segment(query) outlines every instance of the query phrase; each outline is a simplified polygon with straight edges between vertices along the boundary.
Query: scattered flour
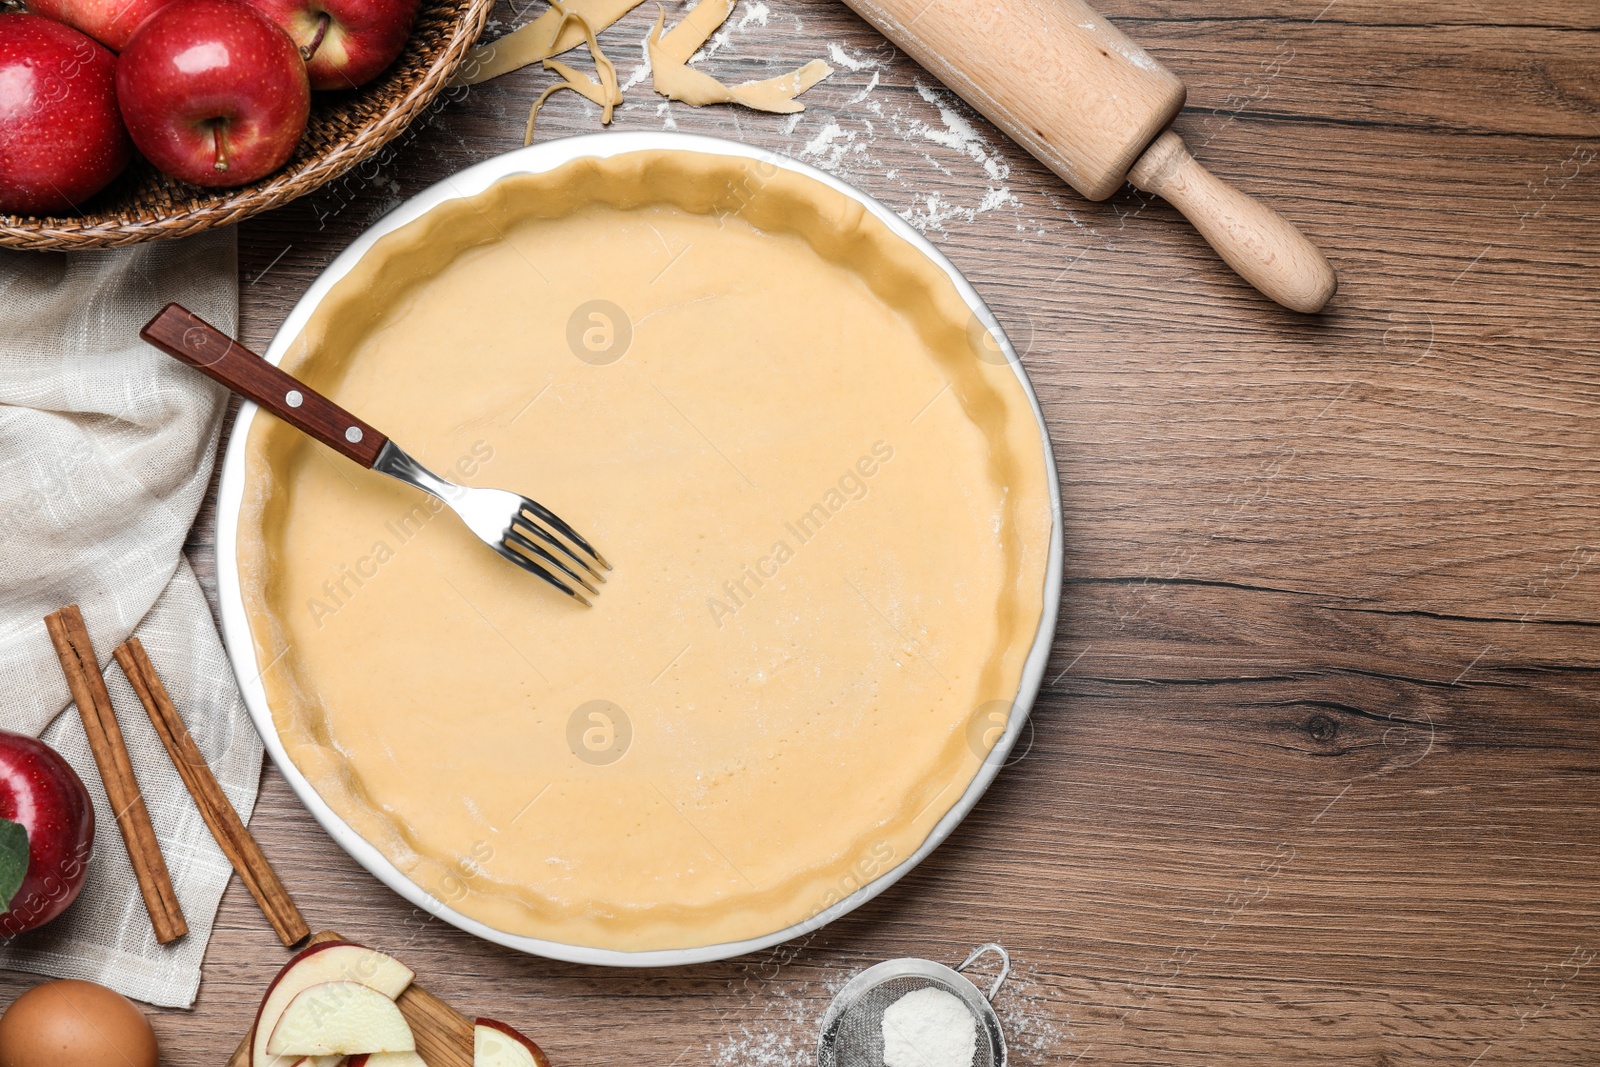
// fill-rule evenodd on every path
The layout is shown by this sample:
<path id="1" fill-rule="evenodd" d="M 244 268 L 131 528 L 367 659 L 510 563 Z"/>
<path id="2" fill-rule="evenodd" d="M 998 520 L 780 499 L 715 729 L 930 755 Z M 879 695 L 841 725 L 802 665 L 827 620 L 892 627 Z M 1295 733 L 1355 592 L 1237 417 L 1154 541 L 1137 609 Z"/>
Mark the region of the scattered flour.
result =
<path id="1" fill-rule="evenodd" d="M 728 1016 L 736 1022 L 720 1040 L 707 1048 L 711 1067 L 815 1067 L 817 1036 L 824 1014 L 831 1000 L 852 976 L 849 972 L 829 970 L 819 977 L 814 967 L 792 963 L 782 972 L 769 963 L 758 966 L 756 975 L 747 975 L 743 985 L 750 997 Z M 797 976 L 796 971 L 809 973 L 809 979 Z"/>
<path id="2" fill-rule="evenodd" d="M 846 153 L 850 152 L 857 135 L 854 131 L 846 131 L 835 121 L 829 120 L 817 134 L 799 152 L 801 158 L 817 156 L 822 158 L 807 160 L 831 172 L 838 171 Z M 854 147 L 864 150 L 867 145 L 863 144 Z"/>
<path id="3" fill-rule="evenodd" d="M 710 40 L 689 58 L 688 65 L 693 65 L 716 54 L 729 40 L 736 27 L 728 27 L 714 33 Z"/>
<path id="4" fill-rule="evenodd" d="M 827 150 L 832 143 L 846 134 L 836 121 L 829 120 L 825 127 L 801 150 L 801 155 L 811 155 L 820 154 Z M 851 134 L 846 140 L 853 140 L 855 135 Z"/>
<path id="5" fill-rule="evenodd" d="M 880 83 L 880 73 L 874 71 L 868 84 L 856 95 L 846 102 L 846 106 L 862 103 L 876 90 Z"/>
<path id="6" fill-rule="evenodd" d="M 736 32 L 744 31 L 752 22 L 761 27 L 767 27 L 772 10 L 762 0 L 745 0 L 744 11 L 735 23 L 731 16 L 720 31 L 715 33 L 707 44 L 691 56 L 687 63 L 692 65 L 715 54 L 728 43 L 732 35 Z"/>
<path id="7" fill-rule="evenodd" d="M 995 1003 L 1007 1041 L 1009 1063 L 1014 1067 L 1052 1067 L 1073 1061 L 1070 1045 L 1074 1038 L 1067 1009 L 1059 997 L 1051 996 L 1028 964 L 1014 966 Z"/>
<path id="8" fill-rule="evenodd" d="M 879 67 L 880 63 L 871 57 L 851 56 L 838 42 L 829 43 L 829 58 L 834 65 L 855 72 Z"/>
<path id="9" fill-rule="evenodd" d="M 642 58 L 642 62 L 632 68 L 627 77 L 620 86 L 620 90 L 624 95 L 629 90 L 645 81 L 650 75 L 652 70 L 647 42 L 641 39 L 639 46 Z"/>
<path id="10" fill-rule="evenodd" d="M 975 210 L 975 213 L 983 213 L 1011 203 L 1018 203 L 1017 198 L 1006 188 L 997 189 L 991 188 L 986 190 L 985 194 L 979 205 Z"/>
<path id="11" fill-rule="evenodd" d="M 770 9 L 765 3 L 756 2 L 748 5 L 746 11 L 741 17 L 736 28 L 742 30 L 753 21 L 763 27 L 767 26 L 770 13 Z"/>
<path id="12" fill-rule="evenodd" d="M 922 99 L 935 106 L 945 127 L 942 131 L 923 123 L 921 133 L 925 139 L 966 154 L 981 166 L 992 181 L 1000 181 L 1009 176 L 1010 166 L 992 152 L 989 145 L 976 131 L 972 124 L 953 107 L 955 98 L 946 91 L 931 89 L 919 80 L 914 86 Z"/>
<path id="13" fill-rule="evenodd" d="M 974 221 L 978 216 L 1003 209 L 1011 211 L 1018 231 L 1044 232 L 1035 224 L 1025 224 L 1021 202 L 1007 184 L 1012 169 L 1003 155 L 975 127 L 971 111 L 952 93 L 917 79 L 912 83 L 919 101 L 930 106 L 938 121 L 929 121 L 927 108 L 883 91 L 883 63 L 869 54 L 849 52 L 838 42 L 827 45 L 830 64 L 853 73 L 871 72 L 867 82 L 824 117 L 793 116 L 782 131 L 801 140 L 792 150 L 798 158 L 843 178 L 870 186 L 889 180 L 905 195 L 897 213 L 921 232 L 946 232 L 949 225 Z M 884 136 L 929 147 L 921 156 L 928 169 L 888 167 L 877 152 Z M 930 188 L 929 176 L 935 176 L 936 188 Z M 893 194 L 882 197 L 893 204 Z"/>

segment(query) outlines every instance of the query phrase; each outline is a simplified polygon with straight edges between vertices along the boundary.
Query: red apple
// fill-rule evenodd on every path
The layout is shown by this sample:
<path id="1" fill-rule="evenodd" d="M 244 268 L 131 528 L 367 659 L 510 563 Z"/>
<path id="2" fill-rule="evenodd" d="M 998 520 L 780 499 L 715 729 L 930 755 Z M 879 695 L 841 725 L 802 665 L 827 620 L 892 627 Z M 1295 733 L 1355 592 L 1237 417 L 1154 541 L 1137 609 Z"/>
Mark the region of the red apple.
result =
<path id="1" fill-rule="evenodd" d="M 206 187 L 232 187 L 254 181 L 280 168 L 294 152 L 307 122 L 310 95 L 305 67 L 291 39 L 264 14 L 240 0 L 176 0 L 148 18 L 125 49 L 117 65 L 117 96 L 127 128 L 139 150 L 165 174 Z"/>
<path id="2" fill-rule="evenodd" d="M 0 917 L 0 934 L 12 935 L 37 928 L 62 913 L 77 897 L 85 878 L 94 838 L 94 813 L 87 790 L 71 765 L 42 741 L 20 734 L 0 730 L 0 900 L 8 909 Z M 25 872 L 8 902 L 3 899 L 3 889 L 10 888 L 24 864 Z"/>
<path id="3" fill-rule="evenodd" d="M 366 83 L 391 64 L 402 51 L 418 12 L 420 0 L 249 0 L 291 35 L 305 60 L 311 87 L 318 90 L 347 89 Z"/>
<path id="4" fill-rule="evenodd" d="M 113 50 L 121 52 L 144 20 L 171 0 L 28 0 L 28 8 L 31 12 L 69 25 L 87 34 Z"/>
<path id="5" fill-rule="evenodd" d="M 0 214 L 42 215 L 71 211 L 114 179 L 128 163 L 133 151 L 114 98 L 116 56 L 79 31 L 30 13 L 0 14 Z"/>

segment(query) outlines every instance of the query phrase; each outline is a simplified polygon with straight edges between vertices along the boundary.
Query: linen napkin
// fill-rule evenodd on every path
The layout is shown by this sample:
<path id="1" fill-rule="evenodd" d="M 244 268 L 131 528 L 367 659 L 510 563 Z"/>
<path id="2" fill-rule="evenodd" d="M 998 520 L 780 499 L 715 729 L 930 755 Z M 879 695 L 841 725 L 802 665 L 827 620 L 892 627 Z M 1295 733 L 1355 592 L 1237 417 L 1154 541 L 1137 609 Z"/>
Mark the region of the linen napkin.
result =
<path id="1" fill-rule="evenodd" d="M 82 895 L 61 917 L 35 932 L 0 941 L 0 967 L 97 981 L 136 999 L 163 1006 L 191 1007 L 218 905 L 231 871 L 111 653 L 131 633 L 139 636 L 228 798 L 247 820 L 259 786 L 262 746 L 245 710 L 202 591 L 181 550 L 208 485 L 227 394 L 217 385 L 139 340 L 138 329 L 168 301 L 178 301 L 227 332 L 236 327 L 238 297 L 235 235 L 230 228 L 187 239 L 143 244 L 127 250 L 55 254 L 0 252 L 0 728 L 41 736 L 75 766 L 96 806 L 96 844 Z M 42 618 L 69 602 L 82 609 L 190 933 L 168 946 L 157 945 L 120 835 Z"/>

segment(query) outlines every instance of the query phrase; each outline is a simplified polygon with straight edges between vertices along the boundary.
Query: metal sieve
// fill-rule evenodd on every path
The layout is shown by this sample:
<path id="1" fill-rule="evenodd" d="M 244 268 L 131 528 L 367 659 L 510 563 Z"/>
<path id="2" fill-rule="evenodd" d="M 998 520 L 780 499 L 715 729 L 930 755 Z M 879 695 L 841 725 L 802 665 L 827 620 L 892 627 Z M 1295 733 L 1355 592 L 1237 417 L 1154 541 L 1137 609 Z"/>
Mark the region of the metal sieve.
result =
<path id="1" fill-rule="evenodd" d="M 957 997 L 965 1004 L 978 1024 L 978 1039 L 971 1067 L 1005 1067 L 1008 1058 L 1000 1021 L 991 1003 L 1010 971 L 1009 953 L 999 944 L 989 943 L 978 947 L 956 968 L 919 958 L 902 958 L 879 963 L 851 979 L 836 995 L 824 1017 L 818 1044 L 818 1067 L 883 1067 L 885 1051 L 881 1025 L 885 1011 L 903 996 L 918 989 L 936 987 Z M 961 972 L 990 951 L 1000 955 L 1001 966 L 986 995 Z"/>

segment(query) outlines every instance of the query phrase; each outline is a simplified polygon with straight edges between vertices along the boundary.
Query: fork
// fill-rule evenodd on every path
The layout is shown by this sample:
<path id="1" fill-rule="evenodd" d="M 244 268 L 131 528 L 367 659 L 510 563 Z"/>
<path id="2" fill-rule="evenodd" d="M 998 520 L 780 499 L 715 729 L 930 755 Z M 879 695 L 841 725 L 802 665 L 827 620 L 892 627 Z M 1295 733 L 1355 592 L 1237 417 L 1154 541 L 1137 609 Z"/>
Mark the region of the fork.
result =
<path id="1" fill-rule="evenodd" d="M 611 565 L 565 521 L 533 500 L 504 490 L 461 486 L 435 475 L 377 430 L 177 304 L 170 303 L 139 331 L 147 342 L 266 409 L 295 428 L 367 468 L 386 474 L 445 502 L 479 539 L 507 560 L 541 578 L 585 606 L 593 606 L 585 593 L 596 594 Z"/>

